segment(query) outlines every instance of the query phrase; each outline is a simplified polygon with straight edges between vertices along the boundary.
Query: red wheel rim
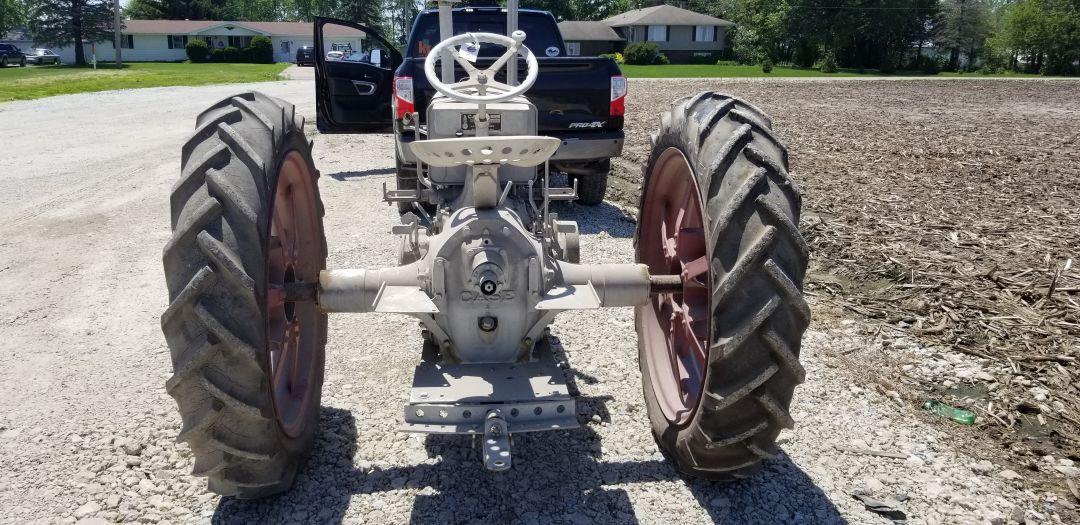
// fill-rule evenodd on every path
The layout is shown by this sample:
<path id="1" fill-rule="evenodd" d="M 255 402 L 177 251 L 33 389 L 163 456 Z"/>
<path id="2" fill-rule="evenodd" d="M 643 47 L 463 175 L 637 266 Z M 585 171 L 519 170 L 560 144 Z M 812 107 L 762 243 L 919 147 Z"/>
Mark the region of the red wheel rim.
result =
<path id="1" fill-rule="evenodd" d="M 285 300 L 285 285 L 299 282 L 316 284 L 322 265 L 320 233 L 312 174 L 304 158 L 294 150 L 286 156 L 279 169 L 271 212 L 270 236 L 268 245 L 267 292 L 267 326 L 270 379 L 277 421 L 285 433 L 291 437 L 299 436 L 304 426 L 310 398 L 313 394 L 318 364 L 319 313 L 315 301 L 293 302 Z"/>
<path id="2" fill-rule="evenodd" d="M 709 293 L 711 285 L 701 198 L 695 176 L 684 154 L 677 148 L 671 147 L 663 152 L 652 167 L 639 222 L 639 235 L 636 249 L 638 261 L 648 266 L 651 275 L 683 275 L 683 286 L 680 292 L 657 295 L 641 309 L 644 352 L 655 397 L 666 418 L 674 424 L 682 424 L 692 417 L 700 400 L 708 365 L 708 341 L 710 332 Z"/>

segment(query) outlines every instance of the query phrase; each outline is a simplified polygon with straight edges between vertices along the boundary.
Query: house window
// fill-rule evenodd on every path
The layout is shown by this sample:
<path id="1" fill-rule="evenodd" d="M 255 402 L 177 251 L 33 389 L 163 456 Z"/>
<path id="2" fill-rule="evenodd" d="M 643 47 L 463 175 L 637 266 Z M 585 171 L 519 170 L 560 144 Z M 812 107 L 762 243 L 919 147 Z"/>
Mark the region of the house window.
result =
<path id="1" fill-rule="evenodd" d="M 280 45 L 281 53 L 286 54 L 292 53 L 291 52 L 291 41 L 281 41 Z"/>
<path id="2" fill-rule="evenodd" d="M 581 52 L 581 46 L 580 42 L 566 42 L 566 48 L 568 56 L 580 56 Z"/>
<path id="3" fill-rule="evenodd" d="M 694 31 L 694 41 L 699 42 L 711 42 L 716 40 L 716 26 L 695 26 Z"/>
<path id="4" fill-rule="evenodd" d="M 228 36 L 228 45 L 235 48 L 242 49 L 250 46 L 253 36 Z"/>
<path id="5" fill-rule="evenodd" d="M 121 35 L 121 49 L 134 49 L 133 35 Z"/>
<path id="6" fill-rule="evenodd" d="M 185 49 L 188 42 L 188 35 L 167 35 L 168 43 L 168 49 Z"/>
<path id="7" fill-rule="evenodd" d="M 668 26 L 664 25 L 649 25 L 648 27 L 647 40 L 655 42 L 666 42 L 668 39 Z"/>

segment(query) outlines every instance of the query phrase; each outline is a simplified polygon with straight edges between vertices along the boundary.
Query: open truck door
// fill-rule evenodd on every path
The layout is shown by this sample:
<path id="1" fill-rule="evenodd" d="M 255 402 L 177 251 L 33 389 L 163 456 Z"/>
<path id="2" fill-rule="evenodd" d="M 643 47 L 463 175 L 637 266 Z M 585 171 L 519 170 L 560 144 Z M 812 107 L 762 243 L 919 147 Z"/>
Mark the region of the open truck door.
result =
<path id="1" fill-rule="evenodd" d="M 391 44 L 375 31 L 363 25 L 331 18 L 315 17 L 315 56 L 317 127 L 321 133 L 359 133 L 384 131 L 390 128 L 392 120 L 391 106 L 394 72 L 402 62 L 402 56 Z"/>

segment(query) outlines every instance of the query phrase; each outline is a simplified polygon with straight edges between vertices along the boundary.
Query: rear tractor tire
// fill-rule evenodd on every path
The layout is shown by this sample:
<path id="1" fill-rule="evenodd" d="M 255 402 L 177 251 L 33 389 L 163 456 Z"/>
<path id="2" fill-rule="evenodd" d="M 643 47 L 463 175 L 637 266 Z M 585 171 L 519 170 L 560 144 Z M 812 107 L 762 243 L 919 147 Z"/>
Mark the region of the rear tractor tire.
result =
<path id="1" fill-rule="evenodd" d="M 314 283 L 325 266 L 326 247 L 322 223 L 323 212 L 310 145 L 303 134 L 303 118 L 296 115 L 292 104 L 251 91 L 219 102 L 198 116 L 196 131 L 182 149 L 182 174 L 171 193 L 172 236 L 164 250 L 163 258 L 170 303 L 160 320 L 171 354 L 174 373 L 165 386 L 177 403 L 184 423 L 177 440 L 189 444 L 195 458 L 193 474 L 207 477 L 210 491 L 241 498 L 257 498 L 288 490 L 311 447 L 318 427 L 327 321 L 314 302 L 286 302 L 285 285 L 298 282 Z"/>
<path id="2" fill-rule="evenodd" d="M 660 295 L 635 311 L 644 394 L 653 434 L 662 451 L 683 475 L 721 480 L 741 479 L 759 470 L 762 459 L 772 457 L 779 432 L 794 425 L 788 411 L 795 386 L 806 377 L 798 359 L 802 335 L 811 317 L 801 291 L 809 250 L 797 228 L 802 198 L 787 171 L 787 151 L 771 131 L 771 122 L 759 109 L 738 99 L 706 91 L 679 101 L 663 116 L 643 177 L 639 219 L 635 237 L 637 261 L 648 265 L 651 274 L 683 274 L 682 292 Z"/>

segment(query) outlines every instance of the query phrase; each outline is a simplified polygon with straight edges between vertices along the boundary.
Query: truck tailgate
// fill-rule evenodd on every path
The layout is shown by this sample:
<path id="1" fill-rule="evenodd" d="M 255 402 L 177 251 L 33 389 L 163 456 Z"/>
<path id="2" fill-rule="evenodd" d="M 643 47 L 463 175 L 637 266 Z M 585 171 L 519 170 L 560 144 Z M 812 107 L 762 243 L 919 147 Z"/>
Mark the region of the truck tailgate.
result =
<path id="1" fill-rule="evenodd" d="M 537 57 L 539 68 L 537 81 L 526 95 L 537 108 L 540 132 L 556 136 L 571 132 L 575 135 L 585 135 L 592 133 L 619 131 L 623 125 L 623 116 L 610 117 L 610 77 L 621 73 L 612 59 L 601 57 Z M 403 73 L 412 72 L 416 102 L 416 110 L 423 115 L 434 92 L 423 73 L 424 58 L 410 58 L 399 71 Z M 524 78 L 524 61 L 519 61 L 519 78 Z M 464 71 L 459 68 L 457 74 L 458 79 L 464 77 Z M 503 72 L 496 79 L 505 81 Z M 482 58 L 477 65 L 487 66 Z"/>

